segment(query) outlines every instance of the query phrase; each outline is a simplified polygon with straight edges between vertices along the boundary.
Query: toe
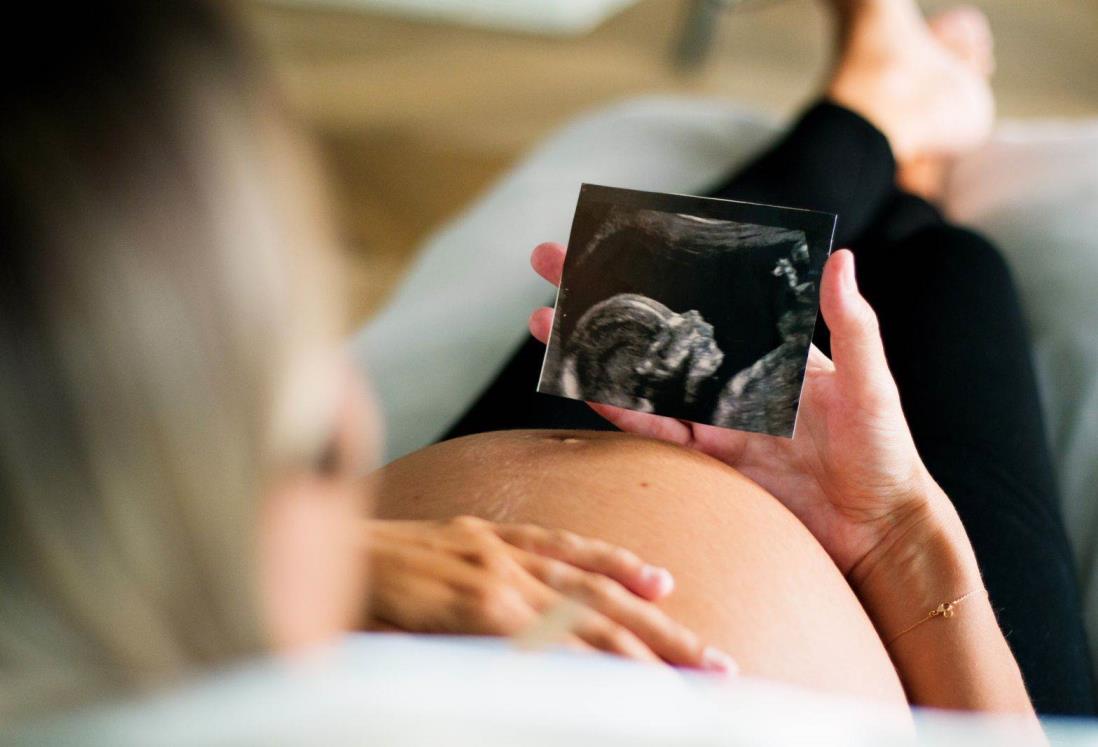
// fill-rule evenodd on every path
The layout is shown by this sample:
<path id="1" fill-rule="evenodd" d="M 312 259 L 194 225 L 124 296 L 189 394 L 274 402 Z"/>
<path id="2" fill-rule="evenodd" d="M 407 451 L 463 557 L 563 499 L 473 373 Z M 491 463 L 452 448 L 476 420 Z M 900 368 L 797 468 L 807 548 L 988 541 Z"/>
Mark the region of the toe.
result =
<path id="1" fill-rule="evenodd" d="M 939 13 L 928 20 L 928 25 L 937 39 L 968 66 L 983 76 L 990 76 L 994 68 L 993 37 L 987 16 L 979 9 L 969 6 L 961 6 Z"/>

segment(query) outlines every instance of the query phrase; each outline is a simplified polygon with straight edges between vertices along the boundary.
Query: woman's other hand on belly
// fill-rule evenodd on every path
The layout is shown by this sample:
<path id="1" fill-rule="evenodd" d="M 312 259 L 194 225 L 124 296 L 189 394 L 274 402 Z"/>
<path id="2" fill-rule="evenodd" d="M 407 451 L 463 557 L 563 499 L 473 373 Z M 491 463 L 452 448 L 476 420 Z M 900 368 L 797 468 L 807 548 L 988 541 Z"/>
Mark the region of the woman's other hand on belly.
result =
<path id="1" fill-rule="evenodd" d="M 409 632 L 517 636 L 534 631 L 555 611 L 566 610 L 567 623 L 546 642 L 623 655 L 630 658 L 733 674 L 736 665 L 726 654 L 704 644 L 693 632 L 672 620 L 652 603 L 672 593 L 674 583 L 668 571 L 646 564 L 633 553 L 613 545 L 567 532 L 520 524 L 500 524 L 465 516 L 445 521 L 368 521 L 367 526 L 371 579 L 370 613 L 364 627 L 375 630 L 401 630 Z"/>

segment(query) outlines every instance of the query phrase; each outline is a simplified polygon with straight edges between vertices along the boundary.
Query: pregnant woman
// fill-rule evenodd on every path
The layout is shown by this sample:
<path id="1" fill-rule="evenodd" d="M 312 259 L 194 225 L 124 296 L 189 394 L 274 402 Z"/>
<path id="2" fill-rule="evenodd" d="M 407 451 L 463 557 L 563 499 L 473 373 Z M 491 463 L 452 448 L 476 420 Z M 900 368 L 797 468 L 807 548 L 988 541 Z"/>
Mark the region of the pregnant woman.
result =
<path id="1" fill-rule="evenodd" d="M 987 32 L 976 15 L 951 13 L 930 33 L 908 0 L 842 2 L 843 51 L 827 96 L 776 147 L 718 191 L 722 195 L 826 209 L 843 214 L 841 242 L 855 249 L 834 254 L 822 279 L 821 306 L 830 335 L 811 356 L 797 438 L 779 441 L 604 408 L 600 413 L 629 434 L 593 432 L 603 421 L 563 400 L 521 399 L 494 388 L 459 427 L 471 432 L 391 464 L 363 483 L 379 423 L 340 351 L 336 258 L 298 142 L 235 36 L 205 2 L 99 3 L 72 11 L 40 65 L 10 64 L 17 80 L 0 90 L 0 238 L 0 703 L 4 721 L 157 686 L 271 650 L 292 651 L 323 643 L 356 626 L 450 633 L 514 633 L 561 606 L 573 610 L 569 644 L 727 673 L 729 650 L 745 673 L 890 702 L 1033 714 L 1026 686 L 1040 710 L 1082 713 L 1094 709 L 1084 642 L 1016 300 L 999 256 L 977 236 L 944 224 L 930 205 L 895 188 L 895 156 L 902 182 L 931 190 L 942 158 L 977 143 L 989 125 Z M 537 342 L 501 378 L 524 391 L 534 385 Z M 533 254 L 537 270 L 556 283 L 565 249 L 545 244 Z M 530 323 L 543 340 L 549 319 L 541 310 Z"/>
<path id="2" fill-rule="evenodd" d="M 1013 284 L 998 252 L 981 237 L 945 222 L 930 201 L 939 193 L 948 159 L 982 142 L 992 123 L 990 31 L 982 14 L 962 8 L 925 22 L 910 0 L 847 0 L 835 3 L 840 29 L 839 57 L 823 101 L 810 109 L 777 145 L 713 192 L 714 196 L 826 210 L 838 214 L 837 251 L 826 266 L 821 289 L 822 316 L 809 362 L 796 437 L 789 441 L 745 434 L 603 406 L 592 406 L 531 394 L 543 351 L 535 341 L 525 346 L 450 434 L 452 439 L 400 460 L 381 471 L 381 516 L 439 518 L 467 512 L 498 521 L 521 521 L 590 534 L 624 545 L 669 568 L 680 582 L 664 609 L 734 655 L 744 671 L 824 689 L 941 707 L 1028 711 L 1026 688 L 1040 712 L 1094 713 L 1094 693 L 1074 574 L 1059 512 L 1024 328 Z M 565 248 L 548 243 L 534 250 L 533 266 L 546 280 L 559 283 Z M 551 311 L 543 308 L 530 319 L 531 332 L 544 343 L 551 327 Z M 600 416 L 629 435 L 591 432 L 607 428 Z"/>

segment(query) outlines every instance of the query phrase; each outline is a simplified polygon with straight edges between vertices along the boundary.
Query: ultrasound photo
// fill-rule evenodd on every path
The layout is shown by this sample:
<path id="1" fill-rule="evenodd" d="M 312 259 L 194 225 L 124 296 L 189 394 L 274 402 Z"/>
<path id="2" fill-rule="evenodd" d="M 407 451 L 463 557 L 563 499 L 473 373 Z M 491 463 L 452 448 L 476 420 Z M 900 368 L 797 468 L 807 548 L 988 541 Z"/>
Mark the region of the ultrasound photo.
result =
<path id="1" fill-rule="evenodd" d="M 584 185 L 581 189 L 556 305 L 555 319 L 537 391 L 735 429 L 791 437 L 818 310 L 819 279 L 830 249 L 836 217 L 828 213 L 748 203 Z"/>

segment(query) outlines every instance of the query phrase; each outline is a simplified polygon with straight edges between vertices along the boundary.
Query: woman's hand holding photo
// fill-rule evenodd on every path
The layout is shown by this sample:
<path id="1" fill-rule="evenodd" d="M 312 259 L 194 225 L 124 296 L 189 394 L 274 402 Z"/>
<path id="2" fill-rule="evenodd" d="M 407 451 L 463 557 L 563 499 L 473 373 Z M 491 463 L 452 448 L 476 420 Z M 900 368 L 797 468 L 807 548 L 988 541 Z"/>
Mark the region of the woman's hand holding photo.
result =
<path id="1" fill-rule="evenodd" d="M 874 312 L 856 288 L 853 254 L 844 250 L 835 253 L 826 265 L 821 286 L 821 308 L 832 334 L 833 361 L 813 346 L 810 352 L 796 435 L 788 439 L 716 427 L 594 403 L 590 406 L 621 430 L 687 446 L 732 466 L 778 497 L 809 529 L 848 577 L 866 574 L 882 548 L 911 525 L 923 523 L 931 503 L 944 500 L 919 457 L 904 418 L 896 386 L 888 370 Z M 566 250 L 559 244 L 541 244 L 535 250 L 531 261 L 538 273 L 556 285 L 560 280 Z M 544 343 L 552 325 L 552 309 L 536 310 L 530 321 L 531 332 Z"/>

